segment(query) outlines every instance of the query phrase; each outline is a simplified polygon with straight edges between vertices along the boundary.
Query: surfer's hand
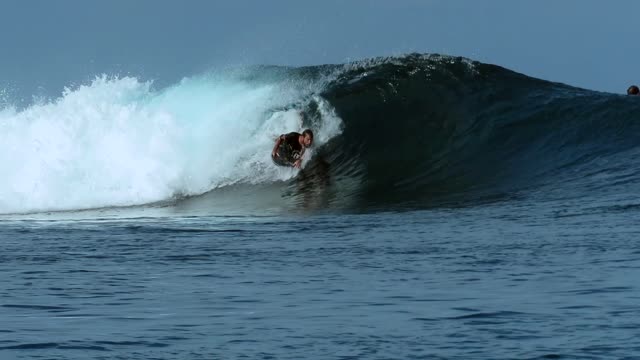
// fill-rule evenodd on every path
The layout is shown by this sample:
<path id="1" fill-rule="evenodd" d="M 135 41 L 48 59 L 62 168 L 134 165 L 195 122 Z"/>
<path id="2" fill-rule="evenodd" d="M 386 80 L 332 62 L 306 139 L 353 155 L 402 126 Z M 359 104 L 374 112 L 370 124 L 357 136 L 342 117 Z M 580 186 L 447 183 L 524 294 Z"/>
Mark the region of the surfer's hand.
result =
<path id="1" fill-rule="evenodd" d="M 278 153 L 275 151 L 272 152 L 272 157 L 278 157 Z"/>
<path id="2" fill-rule="evenodd" d="M 293 167 L 298 168 L 298 170 L 301 166 L 301 160 L 299 160 L 301 159 L 297 160 L 293 163 Z"/>

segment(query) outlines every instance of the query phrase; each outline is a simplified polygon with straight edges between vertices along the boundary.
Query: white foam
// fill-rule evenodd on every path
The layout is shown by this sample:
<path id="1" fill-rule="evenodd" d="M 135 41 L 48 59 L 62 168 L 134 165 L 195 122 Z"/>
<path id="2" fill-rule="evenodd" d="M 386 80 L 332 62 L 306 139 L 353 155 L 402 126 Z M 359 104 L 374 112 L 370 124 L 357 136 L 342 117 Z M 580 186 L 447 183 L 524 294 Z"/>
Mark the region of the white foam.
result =
<path id="1" fill-rule="evenodd" d="M 4 174 L 0 178 L 0 213 L 80 209 L 143 204 L 169 199 L 176 195 L 197 195 L 218 187 L 240 182 L 256 183 L 288 179 L 295 175 L 295 170 L 276 167 L 271 162 L 270 155 L 274 140 L 281 133 L 301 130 L 301 122 L 297 110 L 275 111 L 309 96 L 314 90 L 311 84 L 277 82 L 254 84 L 239 80 L 202 77 L 187 79 L 163 91 L 154 91 L 150 83 L 141 82 L 134 78 L 110 79 L 104 76 L 95 79 L 91 84 L 64 92 L 62 97 L 50 103 L 37 104 L 20 111 L 6 107 L 0 111 L 0 165 Z M 320 98 L 322 118 L 315 132 L 318 146 L 340 132 L 340 120 Z"/>

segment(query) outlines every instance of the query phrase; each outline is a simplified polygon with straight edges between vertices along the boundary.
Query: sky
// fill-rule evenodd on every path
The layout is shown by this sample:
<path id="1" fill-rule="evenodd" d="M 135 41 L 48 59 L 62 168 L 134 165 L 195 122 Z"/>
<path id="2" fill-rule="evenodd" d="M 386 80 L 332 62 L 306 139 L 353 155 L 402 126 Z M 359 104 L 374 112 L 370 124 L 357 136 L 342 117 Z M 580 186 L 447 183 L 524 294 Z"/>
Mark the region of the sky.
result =
<path id="1" fill-rule="evenodd" d="M 629 85 L 640 83 L 640 1 L 628 0 L 338 0 L 309 1 L 305 0 L 198 0 L 182 1 L 150 0 L 114 0 L 104 1 L 72 0 L 3 0 L 0 4 L 0 91 L 26 97 L 60 93 L 64 87 L 85 83 L 98 74 L 134 76 L 161 84 L 170 84 L 184 77 L 231 65 L 270 64 L 295 66 L 346 62 L 369 57 L 399 55 L 410 52 L 448 54 L 499 65 L 531 76 L 600 91 L 624 93 Z"/>

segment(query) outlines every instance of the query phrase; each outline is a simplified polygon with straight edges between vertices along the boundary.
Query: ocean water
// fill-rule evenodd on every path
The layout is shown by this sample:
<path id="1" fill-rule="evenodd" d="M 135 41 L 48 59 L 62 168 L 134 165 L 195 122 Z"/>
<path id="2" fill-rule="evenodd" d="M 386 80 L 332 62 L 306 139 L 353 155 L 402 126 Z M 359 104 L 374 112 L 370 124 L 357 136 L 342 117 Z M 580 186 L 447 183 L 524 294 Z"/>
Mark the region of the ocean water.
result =
<path id="1" fill-rule="evenodd" d="M 495 66 L 447 56 L 417 54 L 338 65 L 302 68 L 261 67 L 192 77 L 163 90 L 133 78 L 97 77 L 92 83 L 68 90 L 58 99 L 43 100 L 22 108 L 6 106 L 0 111 L 0 163 L 5 171 L 0 188 L 0 359 L 633 359 L 640 356 L 640 295 L 639 194 L 640 187 L 639 146 L 640 100 L 538 80 Z M 316 143 L 302 170 L 276 168 L 268 159 L 275 135 L 308 127 L 315 129 Z"/>

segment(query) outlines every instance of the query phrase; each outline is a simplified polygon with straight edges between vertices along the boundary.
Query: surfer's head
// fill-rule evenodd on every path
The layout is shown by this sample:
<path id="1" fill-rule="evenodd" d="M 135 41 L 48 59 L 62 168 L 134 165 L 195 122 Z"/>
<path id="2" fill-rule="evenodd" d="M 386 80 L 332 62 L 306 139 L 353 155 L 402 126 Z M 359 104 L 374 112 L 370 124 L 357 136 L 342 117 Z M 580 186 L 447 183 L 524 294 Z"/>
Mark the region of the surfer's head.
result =
<path id="1" fill-rule="evenodd" d="M 640 90 L 637 85 L 633 85 L 628 88 L 627 93 L 629 95 L 638 95 L 640 94 Z"/>
<path id="2" fill-rule="evenodd" d="M 302 134 L 303 139 L 302 140 L 302 145 L 303 145 L 307 148 L 308 148 L 312 145 L 313 141 L 313 132 L 309 129 L 305 129 Z"/>

